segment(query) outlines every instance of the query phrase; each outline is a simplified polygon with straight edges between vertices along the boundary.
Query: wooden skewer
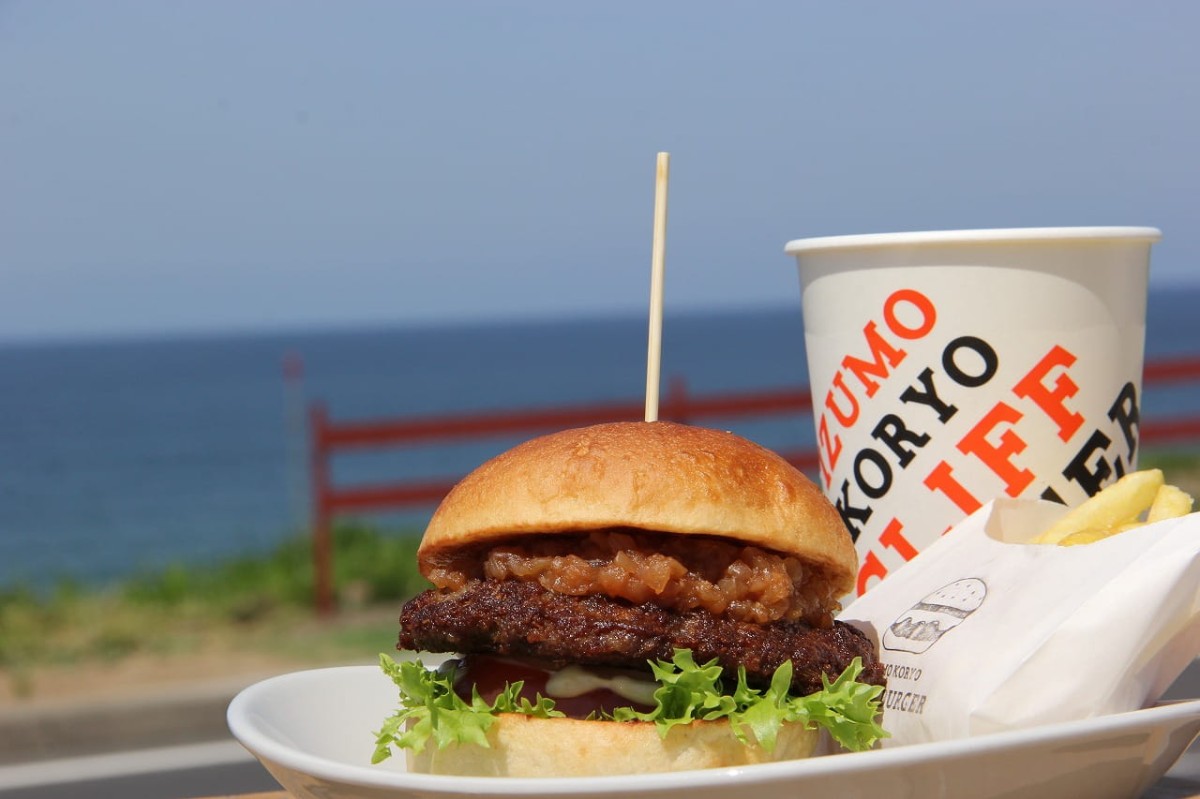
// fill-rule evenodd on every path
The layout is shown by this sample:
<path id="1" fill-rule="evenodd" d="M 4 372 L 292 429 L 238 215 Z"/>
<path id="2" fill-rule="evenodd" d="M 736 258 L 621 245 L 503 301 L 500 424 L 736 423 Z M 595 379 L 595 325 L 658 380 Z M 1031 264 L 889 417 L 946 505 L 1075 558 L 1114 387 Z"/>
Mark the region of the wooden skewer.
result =
<path id="1" fill-rule="evenodd" d="M 645 422 L 658 421 L 661 364 L 661 350 L 665 256 L 665 245 L 669 167 L 669 153 L 660 152 L 657 156 L 652 252 L 647 369 L 645 407 Z"/>

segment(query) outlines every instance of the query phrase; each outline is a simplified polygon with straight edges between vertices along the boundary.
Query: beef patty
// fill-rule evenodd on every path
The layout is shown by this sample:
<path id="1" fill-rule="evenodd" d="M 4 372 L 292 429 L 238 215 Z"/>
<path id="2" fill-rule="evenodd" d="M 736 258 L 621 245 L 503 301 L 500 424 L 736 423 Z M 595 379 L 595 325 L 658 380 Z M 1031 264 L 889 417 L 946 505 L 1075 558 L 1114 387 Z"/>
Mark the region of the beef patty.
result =
<path id="1" fill-rule="evenodd" d="M 730 676 L 744 665 L 750 685 L 765 686 L 778 666 L 790 659 L 793 665 L 792 692 L 803 695 L 822 688 L 822 674 L 833 680 L 858 656 L 865 665 L 859 681 L 883 686 L 884 674 L 871 642 L 855 628 L 835 620 L 829 627 L 815 627 L 802 621 L 783 621 L 761 625 L 714 615 L 704 611 L 675 612 L 650 603 L 636 604 L 600 595 L 573 596 L 550 591 L 535 582 L 474 580 L 458 591 L 426 591 L 404 604 L 398 649 L 539 658 L 555 668 L 572 663 L 646 669 L 648 659 L 670 660 L 675 648 L 690 649 L 699 664 L 715 658 Z"/>

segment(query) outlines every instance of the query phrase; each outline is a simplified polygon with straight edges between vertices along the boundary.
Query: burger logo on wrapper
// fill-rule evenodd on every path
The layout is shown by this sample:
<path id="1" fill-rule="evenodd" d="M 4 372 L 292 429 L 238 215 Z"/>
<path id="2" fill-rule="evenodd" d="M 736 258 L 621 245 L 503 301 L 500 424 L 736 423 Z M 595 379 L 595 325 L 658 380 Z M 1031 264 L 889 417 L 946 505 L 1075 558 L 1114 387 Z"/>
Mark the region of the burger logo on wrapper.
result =
<path id="1" fill-rule="evenodd" d="M 881 642 L 884 649 L 919 654 L 925 652 L 944 635 L 959 625 L 981 606 L 987 594 L 986 584 L 978 578 L 966 578 L 949 584 L 930 594 L 904 613 L 886 629 Z"/>

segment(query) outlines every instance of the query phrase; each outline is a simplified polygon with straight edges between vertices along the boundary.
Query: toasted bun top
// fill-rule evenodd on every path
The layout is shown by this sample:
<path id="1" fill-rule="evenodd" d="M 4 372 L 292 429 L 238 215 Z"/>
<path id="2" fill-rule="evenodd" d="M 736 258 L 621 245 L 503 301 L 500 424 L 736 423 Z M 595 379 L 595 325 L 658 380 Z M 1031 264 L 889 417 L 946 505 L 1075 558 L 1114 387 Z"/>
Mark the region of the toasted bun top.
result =
<path id="1" fill-rule="evenodd" d="M 622 422 L 568 430 L 529 440 L 479 466 L 451 490 L 431 519 L 417 555 L 423 574 L 464 548 L 529 534 L 582 532 L 620 527 L 687 535 L 718 536 L 796 556 L 821 567 L 842 595 L 852 590 L 858 562 L 853 542 L 839 515 L 812 482 L 778 454 L 731 433 L 666 422 Z"/>

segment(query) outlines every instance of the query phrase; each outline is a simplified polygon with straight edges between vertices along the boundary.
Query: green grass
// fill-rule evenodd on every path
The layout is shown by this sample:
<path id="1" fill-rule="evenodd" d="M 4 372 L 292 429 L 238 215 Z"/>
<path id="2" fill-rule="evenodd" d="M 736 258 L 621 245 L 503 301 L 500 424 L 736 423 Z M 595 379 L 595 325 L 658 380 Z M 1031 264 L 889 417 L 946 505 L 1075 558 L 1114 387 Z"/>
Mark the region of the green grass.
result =
<path id="1" fill-rule="evenodd" d="M 18 684 L 29 671 L 44 665 L 115 660 L 136 652 L 170 654 L 191 652 L 217 637 L 238 636 L 249 645 L 287 652 L 331 655 L 358 648 L 378 652 L 380 641 L 395 637 L 395 620 L 364 627 L 329 625 L 301 629 L 313 616 L 313 572 L 310 538 L 301 536 L 287 541 L 266 555 L 240 557 L 205 565 L 173 565 L 155 572 L 144 572 L 107 587 L 89 587 L 63 580 L 47 594 L 20 587 L 0 591 L 0 666 Z M 363 525 L 345 524 L 334 530 L 334 568 L 342 606 L 349 610 L 377 606 L 398 609 L 401 602 L 429 585 L 417 572 L 415 554 L 420 535 L 414 531 L 388 533 Z"/>
<path id="2" fill-rule="evenodd" d="M 1200 456 L 1195 449 L 1176 449 L 1158 448 L 1143 452 L 1139 459 L 1139 469 L 1157 468 L 1162 470 L 1168 482 L 1181 476 L 1194 476 L 1200 466 Z"/>
<path id="3" fill-rule="evenodd" d="M 310 606 L 313 598 L 313 567 L 310 538 L 298 537 L 286 542 L 266 557 L 251 556 L 228 560 L 208 567 L 176 565 L 155 573 L 136 575 L 121 585 L 121 594 L 126 601 L 136 605 L 177 608 L 200 602 L 211 612 L 221 614 L 233 621 L 251 620 L 275 608 Z M 344 593 L 356 595 L 356 603 L 390 601 L 406 598 L 426 586 L 416 569 L 415 553 L 420 537 L 416 534 L 385 534 L 373 528 L 359 525 L 342 525 L 333 534 L 335 583 Z"/>

